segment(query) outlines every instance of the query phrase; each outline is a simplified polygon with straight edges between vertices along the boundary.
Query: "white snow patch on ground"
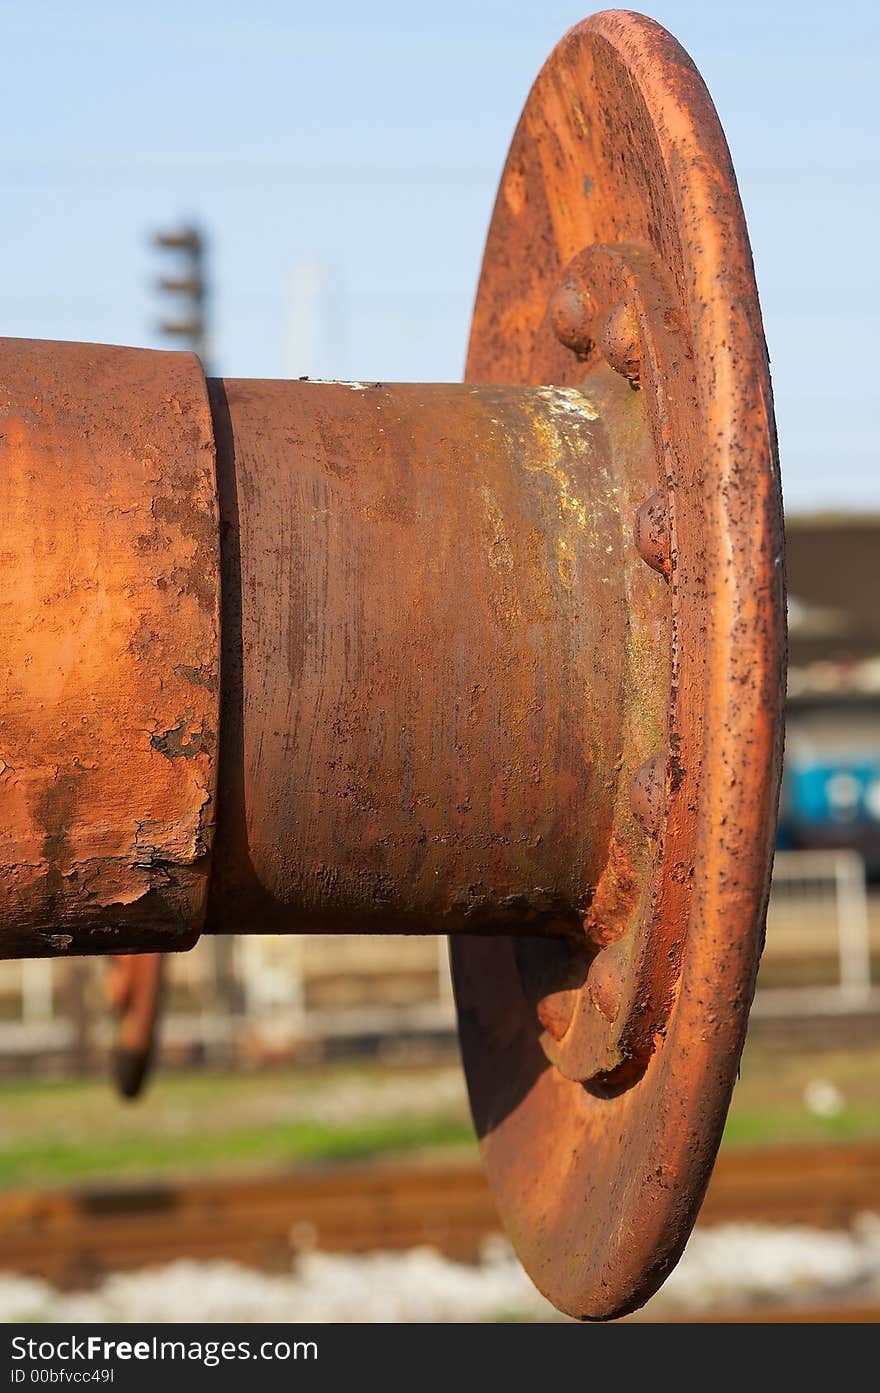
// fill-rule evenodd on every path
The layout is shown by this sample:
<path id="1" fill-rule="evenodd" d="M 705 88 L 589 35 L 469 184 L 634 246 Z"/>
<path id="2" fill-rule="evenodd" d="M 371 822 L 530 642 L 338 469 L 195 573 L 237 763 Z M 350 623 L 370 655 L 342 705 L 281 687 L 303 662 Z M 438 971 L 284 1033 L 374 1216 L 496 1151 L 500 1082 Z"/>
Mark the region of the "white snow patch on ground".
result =
<path id="1" fill-rule="evenodd" d="M 163 1267 L 108 1277 L 93 1292 L 62 1292 L 39 1280 L 0 1274 L 0 1317 L 3 1321 L 90 1322 L 331 1322 L 482 1321 L 502 1319 L 553 1319 L 556 1314 L 529 1282 L 505 1241 L 493 1238 L 476 1266 L 452 1262 L 430 1249 L 360 1255 L 309 1253 L 298 1258 L 288 1273 L 269 1275 L 229 1262 L 179 1261 Z M 866 1216 L 849 1232 L 737 1224 L 696 1231 L 678 1267 L 645 1311 L 656 1317 L 761 1304 L 846 1299 L 868 1300 L 880 1295 L 880 1216 Z"/>
<path id="2" fill-rule="evenodd" d="M 803 1226 L 779 1227 L 742 1223 L 695 1230 L 681 1260 L 650 1305 L 650 1311 L 703 1311 L 722 1307 L 841 1298 L 869 1299 L 880 1294 L 880 1215 L 862 1215 L 851 1231 L 820 1231 Z"/>

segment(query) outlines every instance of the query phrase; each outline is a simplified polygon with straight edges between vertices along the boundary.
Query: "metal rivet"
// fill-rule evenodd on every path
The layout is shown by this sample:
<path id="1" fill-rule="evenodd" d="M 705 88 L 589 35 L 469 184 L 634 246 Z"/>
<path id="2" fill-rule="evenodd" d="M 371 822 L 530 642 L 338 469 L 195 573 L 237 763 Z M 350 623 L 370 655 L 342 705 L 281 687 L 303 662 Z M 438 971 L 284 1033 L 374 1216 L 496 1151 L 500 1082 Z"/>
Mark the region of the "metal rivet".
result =
<path id="1" fill-rule="evenodd" d="M 637 511 L 634 526 L 634 543 L 642 559 L 668 581 L 671 575 L 671 548 L 667 498 L 665 494 L 659 492 L 652 495 Z"/>
<path id="2" fill-rule="evenodd" d="M 617 1019 L 623 999 L 624 971 L 619 953 L 607 949 L 598 955 L 591 967 L 588 982 L 590 999 L 605 1019 L 610 1024 Z"/>
<path id="3" fill-rule="evenodd" d="M 631 305 L 622 301 L 608 315 L 599 333 L 599 346 L 606 360 L 613 369 L 625 377 L 633 387 L 639 387 L 641 364 L 641 353 L 636 315 Z"/>
<path id="4" fill-rule="evenodd" d="M 593 346 L 593 322 L 595 315 L 595 308 L 589 291 L 577 277 L 567 277 L 556 289 L 551 299 L 549 310 L 554 332 L 561 343 L 581 357 L 586 357 Z"/>
<path id="5" fill-rule="evenodd" d="M 555 1041 L 561 1040 L 571 1024 L 575 1003 L 575 995 L 570 991 L 561 991 L 547 995 L 538 1003 L 536 1013 L 541 1025 Z"/>

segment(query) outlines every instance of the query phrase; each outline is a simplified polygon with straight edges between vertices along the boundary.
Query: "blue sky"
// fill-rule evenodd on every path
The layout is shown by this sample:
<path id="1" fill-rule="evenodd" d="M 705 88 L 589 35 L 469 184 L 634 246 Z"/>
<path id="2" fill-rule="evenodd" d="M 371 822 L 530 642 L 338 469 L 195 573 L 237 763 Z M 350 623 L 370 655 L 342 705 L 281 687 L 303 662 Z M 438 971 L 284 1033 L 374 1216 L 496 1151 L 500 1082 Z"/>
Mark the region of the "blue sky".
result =
<path id="1" fill-rule="evenodd" d="M 460 378 L 482 245 L 504 155 L 531 81 L 556 39 L 591 6 L 557 0 L 419 3 L 202 3 L 6 0 L 3 6 L 3 125 L 0 323 L 3 334 L 158 345 L 157 258 L 148 247 L 151 230 L 194 216 L 210 231 L 215 288 L 213 357 L 216 370 L 234 376 L 317 375 L 398 380 Z M 874 335 L 880 323 L 880 121 L 877 114 L 880 6 L 851 4 L 659 1 L 650 10 L 687 47 L 710 86 L 731 146 L 752 237 L 774 375 L 787 506 L 880 507 L 880 395 L 875 388 Z"/>

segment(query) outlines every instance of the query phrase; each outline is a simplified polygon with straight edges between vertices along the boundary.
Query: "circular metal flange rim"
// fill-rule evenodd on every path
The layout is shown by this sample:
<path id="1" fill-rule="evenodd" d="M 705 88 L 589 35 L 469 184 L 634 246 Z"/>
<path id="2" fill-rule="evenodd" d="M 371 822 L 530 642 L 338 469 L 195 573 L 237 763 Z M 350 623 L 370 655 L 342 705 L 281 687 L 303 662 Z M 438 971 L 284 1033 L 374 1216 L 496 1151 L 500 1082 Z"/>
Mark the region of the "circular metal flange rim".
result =
<path id="1" fill-rule="evenodd" d="M 656 1290 L 679 1257 L 696 1217 L 717 1151 L 740 1057 L 763 935 L 780 772 L 785 637 L 781 502 L 769 373 L 746 228 L 724 137 L 704 85 L 689 58 L 658 24 L 627 12 L 605 12 L 575 27 L 556 48 L 535 83 L 511 147 L 489 234 L 475 310 L 467 372 L 468 381 L 577 385 L 585 370 L 575 353 L 538 342 L 548 302 L 570 259 L 593 244 L 641 243 L 657 255 L 677 287 L 693 349 L 693 382 L 700 411 L 700 457 L 674 461 L 672 603 L 679 650 L 673 681 L 670 741 L 683 780 L 665 815 L 686 855 L 681 964 L 674 1003 L 643 1076 L 613 1097 L 599 1098 L 549 1065 L 518 978 L 512 940 L 455 940 L 452 956 L 464 1066 L 487 1173 L 503 1221 L 530 1276 L 555 1305 L 578 1317 L 607 1319 L 634 1309 Z"/>

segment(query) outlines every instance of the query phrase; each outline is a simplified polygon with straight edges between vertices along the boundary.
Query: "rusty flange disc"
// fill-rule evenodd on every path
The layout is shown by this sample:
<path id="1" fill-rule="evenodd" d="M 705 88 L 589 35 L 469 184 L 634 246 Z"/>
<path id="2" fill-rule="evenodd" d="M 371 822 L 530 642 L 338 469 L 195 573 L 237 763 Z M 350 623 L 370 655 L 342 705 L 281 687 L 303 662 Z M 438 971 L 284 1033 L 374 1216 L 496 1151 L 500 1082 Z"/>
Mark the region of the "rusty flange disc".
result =
<path id="1" fill-rule="evenodd" d="M 683 1250 L 709 1178 L 738 1066 L 760 951 L 772 852 L 781 750 L 784 636 L 781 504 L 769 375 L 747 234 L 723 132 L 700 77 L 679 45 L 661 27 L 637 15 L 609 11 L 574 28 L 553 52 L 531 91 L 507 161 L 491 226 L 474 316 L 467 377 L 473 383 L 548 384 L 603 391 L 610 375 L 638 390 L 653 448 L 655 481 L 632 516 L 633 548 L 651 579 L 657 633 L 666 635 L 666 675 L 651 688 L 663 711 L 661 746 L 629 777 L 621 750 L 628 805 L 617 810 L 605 873 L 585 914 L 585 949 L 576 951 L 500 938 L 455 940 L 452 950 L 464 1064 L 489 1181 L 518 1254 L 537 1285 L 557 1306 L 579 1317 L 609 1318 L 635 1308 L 656 1290 Z"/>

